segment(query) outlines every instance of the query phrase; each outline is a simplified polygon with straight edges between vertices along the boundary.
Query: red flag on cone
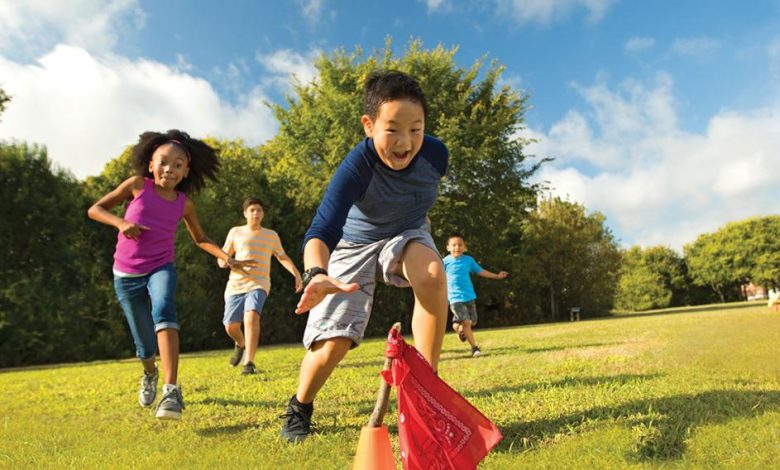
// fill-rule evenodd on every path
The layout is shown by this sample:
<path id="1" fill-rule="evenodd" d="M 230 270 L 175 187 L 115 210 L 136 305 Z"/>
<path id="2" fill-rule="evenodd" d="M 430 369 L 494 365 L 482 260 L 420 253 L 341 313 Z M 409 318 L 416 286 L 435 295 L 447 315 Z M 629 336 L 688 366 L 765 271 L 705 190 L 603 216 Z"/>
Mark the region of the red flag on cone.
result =
<path id="1" fill-rule="evenodd" d="M 496 426 L 464 398 L 450 387 L 436 375 L 427 361 L 414 347 L 407 345 L 398 331 L 393 328 L 388 335 L 385 356 L 392 359 L 391 369 L 382 371 L 383 378 L 390 384 L 398 387 L 398 418 L 399 440 L 403 465 L 406 470 L 427 469 L 472 469 L 504 438 Z"/>

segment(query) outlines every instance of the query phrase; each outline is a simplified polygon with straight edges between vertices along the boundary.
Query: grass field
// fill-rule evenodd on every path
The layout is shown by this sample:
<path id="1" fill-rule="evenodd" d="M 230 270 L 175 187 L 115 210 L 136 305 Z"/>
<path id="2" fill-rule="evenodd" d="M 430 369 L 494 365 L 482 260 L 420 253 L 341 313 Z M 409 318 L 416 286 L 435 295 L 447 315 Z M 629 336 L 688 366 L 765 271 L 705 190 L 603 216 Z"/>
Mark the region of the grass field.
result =
<path id="1" fill-rule="evenodd" d="M 452 332 L 445 339 L 440 375 L 496 423 L 506 437 L 479 467 L 486 469 L 547 468 L 727 468 L 752 469 L 780 468 L 780 314 L 770 312 L 764 304 L 734 304 L 661 311 L 571 323 L 476 331 L 485 356 L 473 360 Z M 284 404 L 295 389 L 303 348 L 299 345 L 262 347 L 257 358 L 262 374 L 246 377 L 227 365 L 229 350 L 183 355 L 180 373 L 186 407 L 182 422 L 160 422 L 136 403 L 140 368 L 136 360 L 127 360 L 0 371 L 0 468 L 249 468 L 290 469 L 350 468 L 360 429 L 370 415 L 379 381 L 377 374 L 382 362 L 383 340 L 371 340 L 350 353 L 317 398 L 315 416 L 318 433 L 301 445 L 290 446 L 278 438 Z M 396 417 L 393 408 L 386 419 L 394 436 Z"/>

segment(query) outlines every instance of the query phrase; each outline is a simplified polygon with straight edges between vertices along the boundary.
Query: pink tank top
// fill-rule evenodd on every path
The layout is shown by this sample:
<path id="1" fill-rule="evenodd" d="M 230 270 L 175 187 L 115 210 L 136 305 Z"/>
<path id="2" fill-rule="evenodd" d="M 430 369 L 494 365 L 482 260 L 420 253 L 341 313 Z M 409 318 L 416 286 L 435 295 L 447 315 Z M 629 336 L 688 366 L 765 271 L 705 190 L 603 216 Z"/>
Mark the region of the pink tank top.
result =
<path id="1" fill-rule="evenodd" d="M 174 242 L 176 229 L 182 217 L 186 195 L 179 192 L 176 199 L 172 201 L 165 200 L 156 193 L 153 180 L 149 178 L 144 178 L 144 187 L 140 194 L 128 204 L 124 217 L 128 221 L 147 226 L 151 230 L 143 230 L 137 240 L 129 239 L 119 232 L 114 257 L 114 270 L 124 273 L 133 274 L 146 274 L 163 265 L 174 261 Z"/>

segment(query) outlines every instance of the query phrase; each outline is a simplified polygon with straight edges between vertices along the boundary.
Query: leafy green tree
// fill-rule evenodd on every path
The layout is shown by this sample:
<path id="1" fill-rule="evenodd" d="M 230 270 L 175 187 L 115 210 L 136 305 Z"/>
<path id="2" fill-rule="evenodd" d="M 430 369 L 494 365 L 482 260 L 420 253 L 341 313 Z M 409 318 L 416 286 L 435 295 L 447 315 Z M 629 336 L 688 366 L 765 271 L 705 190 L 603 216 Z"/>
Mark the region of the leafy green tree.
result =
<path id="1" fill-rule="evenodd" d="M 700 235 L 694 242 L 685 246 L 685 257 L 691 278 L 695 284 L 709 287 L 717 294 L 720 301 L 736 300 L 742 296 L 740 287 L 750 282 L 760 285 L 773 286 L 780 285 L 780 216 L 761 217 L 727 224 L 715 232 Z"/>
<path id="2" fill-rule="evenodd" d="M 612 307 L 620 265 L 620 253 L 614 237 L 605 225 L 605 217 L 599 213 L 586 214 L 584 206 L 554 197 L 547 197 L 540 201 L 538 209 L 532 213 L 524 232 L 530 263 L 529 270 L 534 273 L 537 286 L 546 298 L 547 311 L 546 318 L 558 321 L 572 307 L 582 307 L 584 316 L 606 312 Z"/>
<path id="3" fill-rule="evenodd" d="M 1 87 L 0 89 L 0 116 L 5 110 L 7 105 L 10 100 L 10 98 Z"/>
<path id="4" fill-rule="evenodd" d="M 401 56 L 394 55 L 389 39 L 385 48 L 365 57 L 360 49 L 350 55 L 342 50 L 320 56 L 316 63 L 318 77 L 313 83 L 299 83 L 294 87 L 295 97 L 288 97 L 286 106 L 277 105 L 273 107 L 280 124 L 280 133 L 261 150 L 268 162 L 264 171 L 271 183 L 281 182 L 301 216 L 299 238 L 310 221 L 331 176 L 349 150 L 365 137 L 359 118 L 362 114 L 362 87 L 365 77 L 379 69 L 401 70 L 418 78 L 428 98 L 429 113 L 426 117 L 426 133 L 437 136 L 448 146 L 450 154 L 449 168 L 437 203 L 431 212 L 434 237 L 443 250 L 448 233 L 458 231 L 464 234 L 472 251 L 483 264 L 518 274 L 505 283 L 479 284 L 481 307 L 502 311 L 500 316 L 485 315 L 486 324 L 519 323 L 526 285 L 519 274 L 525 264 L 521 245 L 522 225 L 535 203 L 538 187 L 528 182 L 542 161 L 530 164 L 523 150 L 526 141 L 515 137 L 522 126 L 528 98 L 509 87 L 498 85 L 503 68 L 491 63 L 484 71 L 481 60 L 465 70 L 454 63 L 455 48 L 424 49 L 419 41 L 412 41 Z M 373 322 L 369 334 L 387 331 L 386 327 L 397 319 L 409 320 L 411 294 L 385 291 L 379 287 L 373 308 L 386 320 Z"/>
<path id="5" fill-rule="evenodd" d="M 687 278 L 684 260 L 673 250 L 667 247 L 657 246 L 644 249 L 637 247 L 632 247 L 623 254 L 619 281 L 615 301 L 615 308 L 638 311 L 656 308 L 664 308 L 675 305 L 683 305 L 689 302 L 689 282 Z"/>
<path id="6" fill-rule="evenodd" d="M 0 144 L 0 217 L 6 222 L 0 225 L 0 305 L 0 366 L 83 359 L 93 357 L 97 349 L 90 341 L 99 335 L 100 326 L 93 318 L 94 311 L 89 301 L 91 295 L 89 281 L 83 274 L 89 252 L 82 252 L 80 240 L 84 213 L 78 209 L 86 205 L 79 183 L 68 173 L 53 168 L 44 148 L 25 144 Z"/>

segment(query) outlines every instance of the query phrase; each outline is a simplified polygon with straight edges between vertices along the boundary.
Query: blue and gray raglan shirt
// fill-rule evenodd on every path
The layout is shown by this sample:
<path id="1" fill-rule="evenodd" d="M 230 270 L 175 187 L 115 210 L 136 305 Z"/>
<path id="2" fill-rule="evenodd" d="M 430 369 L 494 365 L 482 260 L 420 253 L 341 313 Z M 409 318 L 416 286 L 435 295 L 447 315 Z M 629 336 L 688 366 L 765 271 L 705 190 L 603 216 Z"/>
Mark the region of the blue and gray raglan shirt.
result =
<path id="1" fill-rule="evenodd" d="M 393 170 L 383 163 L 376 151 L 372 138 L 366 138 L 351 151 L 337 169 L 318 208 L 311 225 L 305 235 L 303 246 L 314 237 L 324 242 L 332 253 L 340 239 L 359 244 L 368 244 L 397 235 L 406 230 L 419 228 L 425 225 L 427 212 L 433 205 L 436 199 L 441 178 L 445 175 L 448 162 L 448 150 L 440 140 L 425 134 L 421 149 L 408 166 L 402 170 Z"/>

